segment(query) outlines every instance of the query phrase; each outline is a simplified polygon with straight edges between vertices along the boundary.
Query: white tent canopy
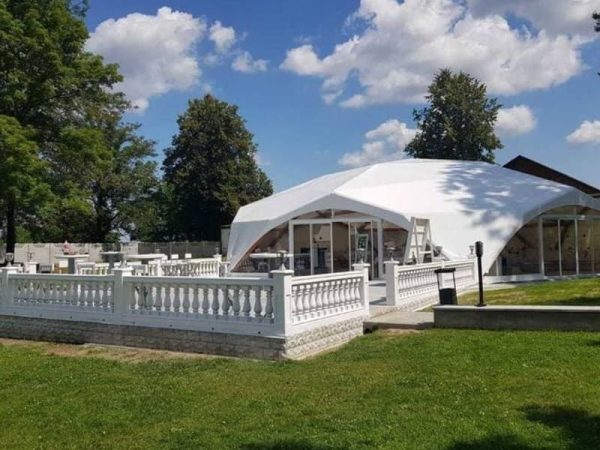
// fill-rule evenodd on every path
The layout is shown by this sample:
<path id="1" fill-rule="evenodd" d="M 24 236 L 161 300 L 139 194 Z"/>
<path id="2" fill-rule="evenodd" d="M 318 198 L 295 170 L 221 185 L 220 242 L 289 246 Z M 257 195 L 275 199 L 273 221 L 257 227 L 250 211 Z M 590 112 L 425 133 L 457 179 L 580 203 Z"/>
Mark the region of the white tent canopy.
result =
<path id="1" fill-rule="evenodd" d="M 348 210 L 383 219 L 408 230 L 411 217 L 430 219 L 433 244 L 443 247 L 445 255 L 451 259 L 465 257 L 469 252 L 469 246 L 479 239 L 484 242 L 484 269 L 489 269 L 511 237 L 527 222 L 545 211 L 562 206 L 577 205 L 600 210 L 600 202 L 574 188 L 483 162 L 409 159 L 378 164 L 322 176 L 243 207 L 239 211 L 232 224 L 228 251 L 228 256 L 234 268 L 262 236 L 272 229 L 296 217 L 313 211 L 329 209 Z"/>

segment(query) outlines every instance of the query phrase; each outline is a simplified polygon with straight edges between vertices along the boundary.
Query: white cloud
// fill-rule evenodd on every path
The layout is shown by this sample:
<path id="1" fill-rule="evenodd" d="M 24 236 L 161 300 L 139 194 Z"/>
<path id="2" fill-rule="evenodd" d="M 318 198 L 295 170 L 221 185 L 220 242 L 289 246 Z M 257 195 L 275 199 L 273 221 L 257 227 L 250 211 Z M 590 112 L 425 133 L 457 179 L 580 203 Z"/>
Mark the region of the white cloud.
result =
<path id="1" fill-rule="evenodd" d="M 545 29 L 512 28 L 506 18 L 499 13 L 487 12 L 482 3 L 477 3 L 477 15 L 463 2 L 448 0 L 407 0 L 400 4 L 397 0 L 362 0 L 359 8 L 352 16 L 353 22 L 361 21 L 365 26 L 362 32 L 337 45 L 329 55 L 320 58 L 312 44 L 306 44 L 289 50 L 280 68 L 301 75 L 323 78 L 323 96 L 329 102 L 340 101 L 341 106 L 360 107 L 364 105 L 403 102 L 420 102 L 436 71 L 444 67 L 468 72 L 486 83 L 491 94 L 512 94 L 537 89 L 544 89 L 566 81 L 583 69 L 579 48 L 585 40 L 580 35 L 560 34 L 558 25 Z M 361 91 L 343 97 L 349 79 L 355 77 Z M 539 24 L 550 23 L 547 19 Z"/>
<path id="2" fill-rule="evenodd" d="M 233 27 L 226 27 L 222 25 L 220 21 L 216 21 L 210 28 L 209 33 L 209 38 L 215 45 L 216 51 L 219 53 L 227 53 L 236 41 L 236 33 Z"/>
<path id="3" fill-rule="evenodd" d="M 474 15 L 502 14 L 511 13 L 520 18 L 525 19 L 530 22 L 538 29 L 543 29 L 552 33 L 566 33 L 591 36 L 594 32 L 593 23 L 591 16 L 594 11 L 600 11 L 600 0 L 501 0 L 469 0 L 469 4 Z"/>
<path id="4" fill-rule="evenodd" d="M 577 129 L 567 136 L 567 141 L 572 144 L 580 145 L 585 144 L 600 143 L 600 120 L 596 120 L 592 121 L 584 120 L 581 124 Z"/>
<path id="5" fill-rule="evenodd" d="M 263 72 L 267 70 L 267 60 L 261 59 L 254 59 L 249 52 L 245 51 L 236 56 L 236 57 L 232 63 L 231 66 L 233 70 L 244 73 L 250 73 Z"/>
<path id="6" fill-rule="evenodd" d="M 139 13 L 133 13 L 118 19 L 109 19 L 99 24 L 90 37 L 86 46 L 87 50 L 104 56 L 107 62 L 118 63 L 125 80 L 115 88 L 123 91 L 136 107 L 142 110 L 148 106 L 150 97 L 167 93 L 172 90 L 186 90 L 198 84 L 202 72 L 192 51 L 201 40 L 206 31 L 206 24 L 202 19 L 194 17 L 190 14 L 176 11 L 164 6 L 158 10 L 156 15 L 147 15 Z"/>
<path id="7" fill-rule="evenodd" d="M 346 153 L 339 159 L 339 164 L 349 167 L 358 167 L 375 163 L 406 158 L 407 156 L 404 150 L 407 144 L 413 139 L 416 134 L 416 129 L 408 128 L 406 124 L 395 119 L 391 119 L 381 124 L 376 128 L 367 132 L 365 135 L 366 141 L 363 145 L 360 151 Z"/>
<path id="8" fill-rule="evenodd" d="M 502 136 L 517 136 L 531 131 L 537 126 L 537 121 L 533 113 L 529 107 L 525 105 L 520 105 L 507 108 L 501 108 L 498 112 L 497 120 L 495 126 L 496 132 Z"/>

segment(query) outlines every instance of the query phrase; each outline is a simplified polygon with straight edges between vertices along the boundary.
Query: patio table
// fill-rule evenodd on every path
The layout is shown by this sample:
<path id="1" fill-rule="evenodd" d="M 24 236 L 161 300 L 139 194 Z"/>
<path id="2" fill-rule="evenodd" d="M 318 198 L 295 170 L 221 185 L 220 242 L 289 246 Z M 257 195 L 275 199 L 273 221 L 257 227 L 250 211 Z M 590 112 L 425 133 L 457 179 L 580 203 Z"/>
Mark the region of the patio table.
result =
<path id="1" fill-rule="evenodd" d="M 76 261 L 79 260 L 86 260 L 90 257 L 89 256 L 88 254 L 74 254 L 70 255 L 57 255 L 56 258 L 59 259 L 66 259 L 68 262 L 68 273 L 71 274 L 75 274 L 76 272 Z"/>

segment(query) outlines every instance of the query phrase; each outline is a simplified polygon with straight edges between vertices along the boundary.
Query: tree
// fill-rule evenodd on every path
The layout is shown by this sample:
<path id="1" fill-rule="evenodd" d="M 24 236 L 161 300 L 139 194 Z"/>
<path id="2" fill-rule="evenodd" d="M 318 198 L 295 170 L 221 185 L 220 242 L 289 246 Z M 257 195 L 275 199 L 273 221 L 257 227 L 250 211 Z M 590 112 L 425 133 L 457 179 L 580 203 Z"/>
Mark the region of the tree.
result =
<path id="1" fill-rule="evenodd" d="M 151 158 L 155 156 L 154 143 L 135 134 L 140 125 L 125 123 L 121 123 L 119 114 L 106 117 L 104 123 L 97 123 L 88 128 L 67 128 L 63 131 L 52 172 L 60 201 L 51 209 L 44 228 L 55 233 L 58 225 L 62 225 L 63 238 L 93 242 L 115 242 L 124 234 L 129 234 L 135 229 L 135 219 L 139 214 L 139 210 L 145 207 L 157 188 L 156 164 Z M 64 216 L 72 219 L 65 223 Z"/>
<path id="2" fill-rule="evenodd" d="M 237 107 L 218 100 L 209 94 L 202 99 L 191 100 L 185 113 L 178 118 L 179 133 L 173 137 L 172 146 L 167 149 L 163 166 L 166 189 L 170 198 L 169 219 L 174 238 L 194 240 L 219 240 L 220 227 L 231 222 L 239 207 L 272 194 L 272 185 L 266 175 L 257 165 L 255 159 L 257 148 L 253 141 L 253 135 L 246 129 L 244 120 L 239 116 Z"/>
<path id="3" fill-rule="evenodd" d="M 41 180 L 45 167 L 44 162 L 38 158 L 38 149 L 32 131 L 21 126 L 16 118 L 0 115 L 0 180 L 2 180 L 0 187 L 0 207 L 8 221 L 13 221 L 7 224 L 8 234 L 6 238 L 14 242 L 16 238 L 16 231 L 15 216 L 6 214 L 7 211 L 14 211 L 18 203 L 23 209 L 36 205 L 49 196 L 49 186 Z"/>
<path id="4" fill-rule="evenodd" d="M 596 32 L 600 32 L 600 13 L 596 12 L 594 12 L 592 16 L 593 19 L 595 23 L 594 25 L 594 29 Z"/>
<path id="5" fill-rule="evenodd" d="M 418 110 L 413 110 L 413 116 L 418 125 L 419 131 L 406 148 L 406 152 L 411 156 L 419 158 L 470 160 L 477 160 L 491 162 L 495 160 L 494 150 L 504 147 L 494 132 L 494 126 L 500 106 L 496 99 L 487 97 L 485 85 L 469 75 L 462 72 L 454 74 L 448 69 L 443 69 L 435 77 L 433 83 L 429 86 L 426 98 L 430 105 Z"/>
<path id="6" fill-rule="evenodd" d="M 112 93 L 109 88 L 122 79 L 115 65 L 103 65 L 102 58 L 84 51 L 84 47 L 89 35 L 83 20 L 87 2 L 73 3 L 67 0 L 0 0 L 0 115 L 12 117 L 23 130 L 31 130 L 30 138 L 36 142 L 37 159 L 47 161 L 56 161 L 61 139 L 65 137 L 64 130 L 67 126 L 73 129 L 80 127 L 86 128 L 95 117 L 111 110 L 123 108 L 126 103 L 122 94 Z M 14 202 L 7 203 L 5 208 L 7 231 L 7 251 L 14 251 L 16 218 L 24 208 L 18 196 Z"/>

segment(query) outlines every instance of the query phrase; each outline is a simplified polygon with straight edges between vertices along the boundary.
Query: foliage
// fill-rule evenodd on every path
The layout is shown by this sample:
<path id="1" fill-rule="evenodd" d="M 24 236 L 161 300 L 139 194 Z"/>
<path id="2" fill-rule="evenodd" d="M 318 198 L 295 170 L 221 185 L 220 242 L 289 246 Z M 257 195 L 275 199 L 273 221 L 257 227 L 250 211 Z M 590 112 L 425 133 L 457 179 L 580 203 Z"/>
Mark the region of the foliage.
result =
<path id="1" fill-rule="evenodd" d="M 494 150 L 502 148 L 502 144 L 494 132 L 494 126 L 500 106 L 495 98 L 487 98 L 485 85 L 469 75 L 462 72 L 455 74 L 448 69 L 443 69 L 435 77 L 433 83 L 429 86 L 426 98 L 430 105 L 418 110 L 413 110 L 413 116 L 418 125 L 419 131 L 406 148 L 406 152 L 411 156 L 418 158 L 494 161 Z"/>
<path id="2" fill-rule="evenodd" d="M 122 117 L 129 105 L 122 94 L 111 89 L 114 84 L 122 80 L 115 65 L 104 64 L 101 57 L 87 52 L 83 49 L 89 34 L 83 21 L 88 1 L 74 2 L 63 0 L 0 0 L 0 114 L 12 117 L 24 128 L 32 132 L 30 139 L 36 143 L 35 152 L 30 153 L 31 158 L 44 161 L 45 169 L 37 183 L 48 183 L 53 194 L 37 198 L 45 201 L 34 211 L 20 198 L 6 209 L 8 234 L 14 236 L 15 223 L 33 239 L 51 241 L 70 240 L 99 241 L 114 240 L 132 229 L 136 209 L 156 188 L 155 163 L 149 159 L 154 156 L 154 143 L 136 135 L 138 125 L 122 123 Z"/>
<path id="3" fill-rule="evenodd" d="M 172 221 L 169 226 L 176 239 L 201 240 L 218 240 L 221 226 L 231 222 L 239 207 L 272 194 L 272 185 L 264 172 L 258 168 L 255 159 L 257 149 L 252 135 L 247 129 L 235 106 L 219 100 L 207 94 L 203 99 L 191 100 L 185 113 L 178 118 L 179 132 L 173 139 L 172 146 L 166 150 L 166 156 L 163 164 L 164 180 L 171 198 L 169 217 Z"/>
<path id="4" fill-rule="evenodd" d="M 142 351 L 76 347 L 70 351 L 58 344 L 0 345 L 0 420 L 3 425 L 0 441 L 1 448 L 66 448 L 131 449 L 168 448 L 251 449 L 511 449 L 599 449 L 600 387 L 597 381 L 599 342 L 597 333 L 435 330 L 400 334 L 377 332 L 357 339 L 340 350 L 304 361 L 279 363 L 232 359 L 190 358 L 143 360 Z"/>

